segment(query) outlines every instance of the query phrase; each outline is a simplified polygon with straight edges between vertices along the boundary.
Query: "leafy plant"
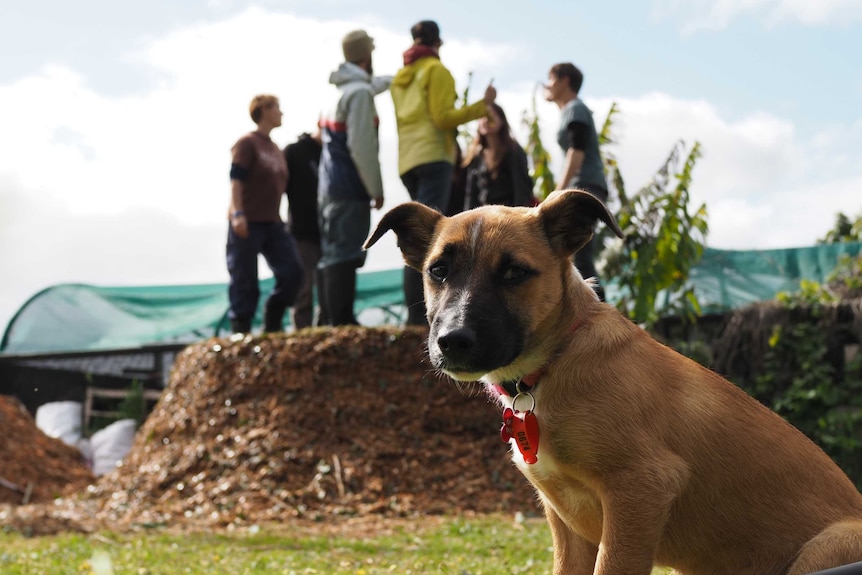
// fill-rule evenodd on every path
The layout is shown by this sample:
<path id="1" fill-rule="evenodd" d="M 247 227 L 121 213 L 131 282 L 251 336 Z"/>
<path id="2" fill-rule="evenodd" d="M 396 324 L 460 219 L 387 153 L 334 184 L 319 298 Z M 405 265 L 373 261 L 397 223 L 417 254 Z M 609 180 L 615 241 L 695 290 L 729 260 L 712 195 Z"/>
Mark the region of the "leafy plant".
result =
<path id="1" fill-rule="evenodd" d="M 707 212 L 705 203 L 692 211 L 690 191 L 694 167 L 701 154 L 698 141 L 687 154 L 684 142 L 680 141 L 674 146 L 665 162 L 650 182 L 631 198 L 627 197 L 620 176 L 617 193 L 621 203 L 618 219 L 625 236 L 625 241 L 616 243 L 603 252 L 603 275 L 618 281 L 622 294 L 616 306 L 637 323 L 652 326 L 661 316 L 678 315 L 693 322 L 700 313 L 700 306 L 692 287 L 687 282 L 691 269 L 703 254 L 705 237 L 708 231 Z"/>
<path id="2" fill-rule="evenodd" d="M 836 217 L 836 221 L 834 227 L 822 238 L 817 240 L 817 244 L 824 244 L 846 242 L 853 242 L 862 241 L 862 214 L 853 221 L 843 213 L 839 212 Z"/>
<path id="3" fill-rule="evenodd" d="M 136 379 L 131 382 L 128 393 L 119 406 L 118 410 L 120 419 L 134 419 L 139 427 L 146 418 L 147 414 L 143 383 Z"/>
<path id="4" fill-rule="evenodd" d="M 620 205 L 618 220 L 626 238 L 624 242 L 611 240 L 611 233 L 605 228 L 600 226 L 598 245 L 605 246 L 597 259 L 601 275 L 618 284 L 622 294 L 616 306 L 634 321 L 649 327 L 664 315 L 679 315 L 694 323 L 700 312 L 700 305 L 692 288 L 687 283 L 690 271 L 703 254 L 705 237 L 708 231 L 706 206 L 702 205 L 690 213 L 690 189 L 695 165 L 701 154 L 698 141 L 684 157 L 685 145 L 681 140 L 673 147 L 667 159 L 649 183 L 630 199 L 627 195 L 621 169 L 612 148 L 616 143 L 613 131 L 615 118 L 621 111 L 614 101 L 599 132 L 600 150 L 609 187 L 609 196 L 618 198 Z M 526 150 L 531 160 L 535 196 L 541 201 L 556 187 L 550 167 L 550 155 L 542 143 L 534 91 L 531 111 L 523 113 L 523 123 L 530 130 Z"/>
<path id="5" fill-rule="evenodd" d="M 803 281 L 796 293 L 779 293 L 777 300 L 790 311 L 790 320 L 774 325 L 763 362 L 751 381 L 740 384 L 752 395 L 781 415 L 821 447 L 862 489 L 862 382 L 862 354 L 858 354 L 839 370 L 846 338 L 835 319 L 834 309 L 837 299 L 833 293 L 816 282 Z"/>
<path id="6" fill-rule="evenodd" d="M 531 170 L 530 175 L 534 183 L 533 194 L 539 201 L 543 201 L 557 186 L 550 166 L 551 156 L 543 144 L 541 138 L 539 120 L 536 103 L 536 94 L 537 86 L 533 93 L 531 110 L 523 113 L 522 122 L 524 126 L 528 128 L 528 138 L 525 150 L 530 160 Z"/>

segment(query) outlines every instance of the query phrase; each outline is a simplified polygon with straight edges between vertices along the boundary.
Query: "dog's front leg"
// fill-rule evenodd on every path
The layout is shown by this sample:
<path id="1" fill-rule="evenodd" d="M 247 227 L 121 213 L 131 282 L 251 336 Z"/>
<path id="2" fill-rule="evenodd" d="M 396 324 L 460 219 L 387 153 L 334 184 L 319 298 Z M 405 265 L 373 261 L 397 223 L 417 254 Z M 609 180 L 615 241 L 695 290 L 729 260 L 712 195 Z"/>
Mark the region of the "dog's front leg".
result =
<path id="1" fill-rule="evenodd" d="M 545 514 L 551 532 L 554 552 L 554 575 L 592 575 L 595 567 L 598 548 L 595 544 L 591 543 L 574 532 L 567 526 L 549 504 L 545 503 Z"/>
<path id="2" fill-rule="evenodd" d="M 673 502 L 679 494 L 687 476 L 685 465 L 673 457 L 665 461 L 666 467 L 653 464 L 645 467 L 629 469 L 613 478 L 602 497 L 603 516 L 602 533 L 594 575 L 650 575 Z"/>

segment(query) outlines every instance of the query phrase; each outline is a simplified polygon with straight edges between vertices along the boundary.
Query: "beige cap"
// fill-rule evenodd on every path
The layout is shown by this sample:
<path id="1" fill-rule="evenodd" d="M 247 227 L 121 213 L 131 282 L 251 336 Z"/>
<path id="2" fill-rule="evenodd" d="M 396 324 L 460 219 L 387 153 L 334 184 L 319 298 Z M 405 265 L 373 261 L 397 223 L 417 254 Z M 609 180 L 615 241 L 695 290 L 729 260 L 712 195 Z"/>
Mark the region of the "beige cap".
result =
<path id="1" fill-rule="evenodd" d="M 363 30 L 357 30 L 347 33 L 342 40 L 342 45 L 345 61 L 353 63 L 357 63 L 370 57 L 374 47 L 373 39 Z"/>

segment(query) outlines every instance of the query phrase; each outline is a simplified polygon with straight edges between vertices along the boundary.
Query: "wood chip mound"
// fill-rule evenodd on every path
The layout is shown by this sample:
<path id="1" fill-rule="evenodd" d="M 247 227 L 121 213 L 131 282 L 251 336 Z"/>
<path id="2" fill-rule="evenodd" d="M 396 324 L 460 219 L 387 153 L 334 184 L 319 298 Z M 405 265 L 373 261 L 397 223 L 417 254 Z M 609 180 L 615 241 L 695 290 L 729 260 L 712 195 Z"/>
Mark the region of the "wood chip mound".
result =
<path id="1" fill-rule="evenodd" d="M 0 395 L 0 452 L 2 459 L 0 466 L 0 503 L 20 504 L 26 500 L 33 503 L 48 502 L 65 493 L 77 491 L 87 487 L 95 479 L 78 448 L 66 444 L 59 439 L 49 437 L 37 427 L 34 419 L 22 404 L 16 398 Z"/>
<path id="2" fill-rule="evenodd" d="M 83 531 L 104 528 L 120 531 L 148 527 L 213 528 L 288 522 L 347 522 L 363 517 L 415 518 L 431 514 L 513 512 L 538 513 L 533 489 L 515 468 L 499 436 L 500 412 L 479 386 L 457 384 L 434 373 L 424 352 L 428 329 L 345 327 L 307 330 L 294 334 L 210 340 L 187 347 L 174 364 L 170 384 L 137 434 L 133 447 L 121 466 L 75 497 L 55 502 L 50 510 L 31 510 L 32 515 L 74 521 Z"/>

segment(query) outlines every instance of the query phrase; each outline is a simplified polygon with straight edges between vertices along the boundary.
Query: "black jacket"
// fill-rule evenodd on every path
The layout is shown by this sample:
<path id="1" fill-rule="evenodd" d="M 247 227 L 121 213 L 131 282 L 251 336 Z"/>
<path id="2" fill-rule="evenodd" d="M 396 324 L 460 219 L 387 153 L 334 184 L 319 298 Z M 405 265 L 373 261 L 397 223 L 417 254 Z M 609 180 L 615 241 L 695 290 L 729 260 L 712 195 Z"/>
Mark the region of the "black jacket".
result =
<path id="1" fill-rule="evenodd" d="M 320 242 L 320 235 L 318 221 L 317 197 L 318 179 L 318 166 L 321 154 L 321 145 L 311 137 L 307 132 L 298 137 L 297 141 L 285 147 L 284 154 L 288 168 L 288 183 L 286 187 L 286 192 L 288 200 L 288 215 L 287 222 L 292 234 L 298 240 Z"/>

